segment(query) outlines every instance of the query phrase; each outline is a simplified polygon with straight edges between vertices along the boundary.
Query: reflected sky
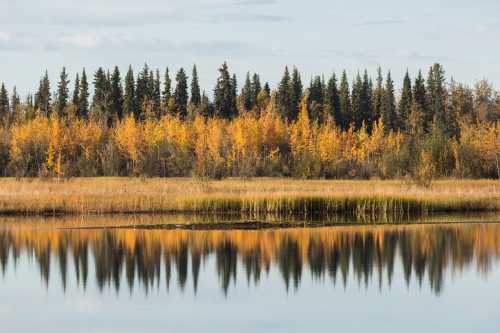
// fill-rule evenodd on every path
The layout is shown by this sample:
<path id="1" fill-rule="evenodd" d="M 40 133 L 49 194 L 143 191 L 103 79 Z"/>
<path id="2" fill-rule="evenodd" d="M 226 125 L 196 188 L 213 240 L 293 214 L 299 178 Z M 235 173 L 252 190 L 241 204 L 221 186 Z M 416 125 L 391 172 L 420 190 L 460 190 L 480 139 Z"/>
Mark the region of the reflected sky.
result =
<path id="1" fill-rule="evenodd" d="M 104 229 L 74 229 L 40 228 L 25 224 L 18 227 L 0 228 L 0 321 L 9 332 L 26 331 L 42 326 L 54 332 L 64 332 L 71 328 L 81 332 L 136 331 L 158 332 L 229 331 L 237 328 L 242 331 L 323 331 L 336 325 L 341 329 L 354 331 L 362 329 L 420 331 L 439 325 L 444 329 L 466 332 L 473 328 L 480 331 L 494 331 L 500 324 L 499 302 L 500 272 L 498 265 L 500 254 L 500 224 L 488 224 L 336 227 L 260 230 L 189 231 L 184 230 Z"/>

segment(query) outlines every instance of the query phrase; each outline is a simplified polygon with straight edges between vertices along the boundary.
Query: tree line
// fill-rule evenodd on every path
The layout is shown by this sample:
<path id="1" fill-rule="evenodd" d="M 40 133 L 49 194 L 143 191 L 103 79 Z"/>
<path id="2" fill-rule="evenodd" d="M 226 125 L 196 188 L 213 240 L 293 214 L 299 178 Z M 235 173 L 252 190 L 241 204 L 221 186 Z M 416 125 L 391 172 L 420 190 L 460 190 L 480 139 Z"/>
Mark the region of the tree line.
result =
<path id="1" fill-rule="evenodd" d="M 258 73 L 248 73 L 239 89 L 237 78 L 224 63 L 218 70 L 219 74 L 211 99 L 200 87 L 197 67 L 193 66 L 190 78 L 182 67 L 172 80 L 168 67 L 162 74 L 146 64 L 136 76 L 131 66 L 123 79 L 118 66 L 111 70 L 98 68 L 90 80 L 85 70 L 75 75 L 72 85 L 67 70 L 62 68 L 54 93 L 47 72 L 41 78 L 36 92 L 21 99 L 14 86 L 10 94 L 2 82 L 0 89 L 0 174 L 4 176 L 29 176 L 50 175 L 79 176 L 120 175 L 225 177 L 230 176 L 281 176 L 343 178 L 402 177 L 429 179 L 436 177 L 499 177 L 500 129 L 500 94 L 485 80 L 479 81 L 472 87 L 446 79 L 443 67 L 437 63 L 430 67 L 425 78 L 421 70 L 413 80 L 406 72 L 398 94 L 390 71 L 385 74 L 379 69 L 374 80 L 366 71 L 358 73 L 351 82 L 344 70 L 339 77 L 334 73 L 327 77 L 317 74 L 305 87 L 299 69 L 286 67 L 281 80 L 272 91 L 268 82 L 262 84 Z"/>

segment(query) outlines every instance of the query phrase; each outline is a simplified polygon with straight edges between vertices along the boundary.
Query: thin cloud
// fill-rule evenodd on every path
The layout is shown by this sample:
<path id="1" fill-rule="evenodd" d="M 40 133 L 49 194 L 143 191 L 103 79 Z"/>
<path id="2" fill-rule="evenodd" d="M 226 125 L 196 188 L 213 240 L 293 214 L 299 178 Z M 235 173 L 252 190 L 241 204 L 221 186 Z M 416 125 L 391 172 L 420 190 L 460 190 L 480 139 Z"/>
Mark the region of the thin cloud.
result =
<path id="1" fill-rule="evenodd" d="M 274 0 L 245 0 L 241 1 L 237 1 L 233 4 L 236 5 L 270 5 L 278 3 L 278 1 Z"/>
<path id="2" fill-rule="evenodd" d="M 238 41 L 223 40 L 174 42 L 164 37 L 148 38 L 142 36 L 116 35 L 103 37 L 98 35 L 86 34 L 65 34 L 48 37 L 42 40 L 35 34 L 18 34 L 8 39 L 0 38 L 0 51 L 19 52 L 40 50 L 50 52 L 57 52 L 62 51 L 69 52 L 96 51 L 109 53 L 124 52 L 130 52 L 138 50 L 142 50 L 143 54 L 165 52 L 179 54 L 216 55 L 239 54 L 245 54 L 251 51 L 255 47 Z M 7 36 L 11 36 L 5 33 L 1 33 Z"/>
<path id="3" fill-rule="evenodd" d="M 199 1 L 172 2 L 166 3 L 157 2 L 154 6 L 145 6 L 132 2 L 126 2 L 119 5 L 111 3 L 100 3 L 68 6 L 62 2 L 50 7 L 36 6 L 22 6 L 22 3 L 13 3 L 8 6 L 0 4 L 0 21 L 6 25 L 35 25 L 96 28 L 102 27 L 141 26 L 156 24 L 181 23 L 225 23 L 228 18 L 232 21 L 253 22 L 275 22 L 288 20 L 284 16 L 258 12 L 252 13 L 242 9 L 235 9 L 239 6 L 258 6 L 275 4 L 274 0 L 213 1 L 207 2 Z"/>
<path id="4" fill-rule="evenodd" d="M 378 26 L 395 25 L 404 24 L 408 22 L 405 20 L 399 19 L 395 19 L 391 20 L 389 19 L 387 20 L 378 20 L 366 21 L 354 24 L 353 26 L 358 27 L 367 27 Z"/>

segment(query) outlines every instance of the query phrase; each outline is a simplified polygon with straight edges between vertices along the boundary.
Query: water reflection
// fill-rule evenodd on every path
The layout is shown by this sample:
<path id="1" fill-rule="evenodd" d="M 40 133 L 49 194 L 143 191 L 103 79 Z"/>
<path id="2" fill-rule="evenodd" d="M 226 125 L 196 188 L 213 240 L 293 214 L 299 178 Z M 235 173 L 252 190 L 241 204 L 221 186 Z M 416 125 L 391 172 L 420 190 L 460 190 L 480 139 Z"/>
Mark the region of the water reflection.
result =
<path id="1" fill-rule="evenodd" d="M 439 295 L 445 284 L 445 275 L 447 271 L 459 272 L 465 269 L 472 269 L 487 275 L 492 266 L 500 257 L 500 225 L 494 224 L 385 226 L 357 226 L 261 230 L 208 230 L 204 231 L 143 229 L 61 229 L 23 224 L 19 225 L 11 224 L 0 229 L 0 262 L 2 274 L 8 274 L 18 260 L 28 258 L 39 267 L 40 275 L 48 287 L 51 274 L 59 274 L 62 286 L 65 290 L 71 283 L 86 289 L 89 279 L 93 279 L 101 291 L 111 287 L 118 292 L 124 290 L 148 292 L 162 282 L 168 287 L 174 286 L 181 289 L 193 288 L 196 293 L 200 279 L 207 273 L 206 265 L 214 265 L 220 286 L 224 293 L 229 294 L 233 284 L 249 283 L 258 286 L 260 281 L 267 278 L 267 274 L 272 268 L 278 270 L 286 290 L 300 289 L 303 275 L 309 273 L 319 282 L 331 283 L 340 288 L 352 283 L 373 287 L 390 286 L 394 279 L 404 279 L 409 288 L 421 287 L 425 279 L 435 294 Z M 395 271 L 395 265 L 402 266 L 402 273 Z M 74 272 L 75 280 L 68 277 L 70 270 Z"/>

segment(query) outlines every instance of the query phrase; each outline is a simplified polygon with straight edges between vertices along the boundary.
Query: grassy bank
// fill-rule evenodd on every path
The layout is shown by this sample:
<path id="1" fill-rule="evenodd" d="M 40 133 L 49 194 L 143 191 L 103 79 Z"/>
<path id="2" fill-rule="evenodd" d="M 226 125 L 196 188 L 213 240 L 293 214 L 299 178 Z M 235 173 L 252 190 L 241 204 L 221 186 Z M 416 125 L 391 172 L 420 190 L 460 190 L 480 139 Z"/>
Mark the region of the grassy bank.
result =
<path id="1" fill-rule="evenodd" d="M 428 214 L 440 212 L 463 212 L 500 211 L 500 181 L 488 180 L 449 180 L 437 181 L 429 188 L 424 188 L 401 181 L 337 181 L 258 178 L 249 180 L 231 179 L 220 181 L 202 181 L 194 179 L 85 178 L 78 178 L 67 181 L 0 178 L 0 215 L 75 214 L 148 213 L 162 213 L 175 212 L 221 214 L 240 214 L 250 218 L 255 218 L 268 214 L 279 216 L 293 215 L 330 214 L 339 213 L 356 216 L 378 216 L 382 215 L 401 216 L 413 214 Z"/>

